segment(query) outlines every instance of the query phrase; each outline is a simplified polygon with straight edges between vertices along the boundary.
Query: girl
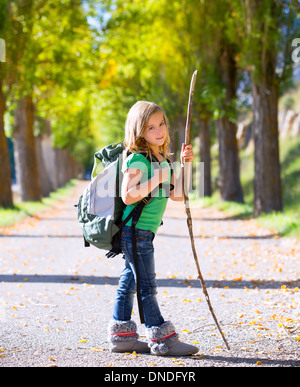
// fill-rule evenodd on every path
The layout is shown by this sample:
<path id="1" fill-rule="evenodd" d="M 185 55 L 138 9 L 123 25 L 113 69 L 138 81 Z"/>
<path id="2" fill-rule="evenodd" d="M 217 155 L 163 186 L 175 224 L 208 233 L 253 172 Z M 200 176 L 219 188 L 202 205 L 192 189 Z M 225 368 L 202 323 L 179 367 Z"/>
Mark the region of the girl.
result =
<path id="1" fill-rule="evenodd" d="M 136 274 L 133 261 L 132 246 L 131 219 L 123 228 L 121 243 L 125 258 L 125 267 L 121 275 L 112 319 L 108 328 L 111 352 L 150 352 L 155 355 L 166 355 L 179 356 L 197 353 L 199 348 L 180 342 L 174 326 L 170 321 L 165 321 L 161 314 L 156 298 L 157 288 L 155 277 L 153 240 L 162 219 L 167 203 L 165 188 L 160 188 L 157 195 L 145 206 L 136 227 L 138 265 L 140 276 L 141 293 L 148 344 L 138 340 L 135 322 L 131 320 L 134 296 L 136 289 Z M 126 205 L 122 219 L 123 221 L 138 202 L 163 183 L 173 184 L 174 188 L 170 193 L 171 200 L 183 200 L 182 178 L 171 174 L 170 167 L 166 159 L 169 155 L 169 147 L 170 141 L 167 124 L 167 118 L 163 110 L 156 104 L 144 101 L 138 101 L 129 111 L 125 126 L 125 147 L 132 153 L 124 160 L 122 171 L 124 175 L 121 190 L 123 200 Z M 181 162 L 192 161 L 194 156 L 191 145 L 182 147 Z M 160 162 L 160 168 L 153 168 L 153 164 L 147 159 L 153 157 Z"/>

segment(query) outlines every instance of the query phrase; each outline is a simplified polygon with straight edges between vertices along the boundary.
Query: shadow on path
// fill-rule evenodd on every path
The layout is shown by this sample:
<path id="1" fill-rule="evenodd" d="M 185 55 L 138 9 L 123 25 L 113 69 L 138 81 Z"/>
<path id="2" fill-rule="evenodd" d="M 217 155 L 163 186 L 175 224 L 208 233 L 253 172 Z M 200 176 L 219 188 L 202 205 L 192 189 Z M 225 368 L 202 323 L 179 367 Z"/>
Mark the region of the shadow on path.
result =
<path id="1" fill-rule="evenodd" d="M 211 238 L 224 239 L 229 239 L 252 240 L 257 240 L 272 239 L 279 236 L 279 234 L 272 234 L 268 235 L 259 236 L 227 235 L 194 235 L 194 239 L 207 239 Z M 82 238 L 82 235 L 78 234 L 43 234 L 37 235 L 27 234 L 29 235 L 23 234 L 9 234 L 5 235 L 0 233 L 0 238 Z M 178 239 L 176 238 L 190 239 L 189 235 L 173 234 L 167 234 L 160 232 L 156 236 Z"/>
<path id="2" fill-rule="evenodd" d="M 200 358 L 199 356 L 199 361 L 209 360 L 213 360 L 214 362 L 218 363 L 241 364 L 245 363 L 248 364 L 255 365 L 260 361 L 263 365 L 268 366 L 274 365 L 277 366 L 290 366 L 288 365 L 296 366 L 300 367 L 300 361 L 298 360 L 286 360 L 259 358 L 258 357 L 250 358 L 235 356 L 216 356 L 204 355 Z M 196 354 L 193 358 L 193 359 L 197 359 L 197 355 Z"/>
<path id="3" fill-rule="evenodd" d="M 119 277 L 93 276 L 82 276 L 60 275 L 18 275 L 9 274 L 5 275 L 0 275 L 0 282 L 35 283 L 76 283 L 80 284 L 84 283 L 96 285 L 118 285 Z M 284 285 L 292 288 L 300 286 L 300 279 L 293 281 L 258 280 L 253 281 L 213 280 L 205 281 L 208 288 L 222 288 L 227 287 L 235 289 L 246 288 L 275 289 Z M 167 279 L 157 279 L 157 283 L 159 287 L 178 287 L 182 288 L 187 287 L 201 288 L 200 280 L 190 280 L 171 278 Z"/>
<path id="4" fill-rule="evenodd" d="M 206 235 L 200 234 L 202 235 L 195 235 L 194 233 L 194 238 L 197 239 L 207 239 L 211 238 L 224 239 L 232 239 L 251 240 L 272 239 L 279 236 L 279 234 L 272 234 L 259 236 L 253 235 L 249 236 L 239 235 Z M 190 239 L 189 235 L 171 234 L 167 234 L 160 232 L 157 235 L 164 237 L 176 238 L 183 238 Z"/>
<path id="5" fill-rule="evenodd" d="M 83 238 L 83 236 L 78 234 L 43 234 L 37 235 L 27 234 L 29 235 L 23 234 L 8 234 L 6 235 L 0 234 L 0 238 Z"/>

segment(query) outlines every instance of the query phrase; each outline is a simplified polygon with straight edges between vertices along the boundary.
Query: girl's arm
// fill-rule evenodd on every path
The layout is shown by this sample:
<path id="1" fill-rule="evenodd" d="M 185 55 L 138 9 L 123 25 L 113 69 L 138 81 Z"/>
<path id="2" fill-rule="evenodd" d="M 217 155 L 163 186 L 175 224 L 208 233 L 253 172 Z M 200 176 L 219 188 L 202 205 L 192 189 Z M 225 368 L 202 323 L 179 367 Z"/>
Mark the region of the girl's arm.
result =
<path id="1" fill-rule="evenodd" d="M 141 179 L 143 175 L 142 171 L 136 168 L 130 168 L 125 171 L 123 178 L 121 192 L 123 202 L 127 205 L 129 205 L 141 200 L 145 197 L 147 197 L 152 190 L 160 184 L 168 180 L 168 167 L 160 169 L 155 169 L 153 173 L 153 177 L 147 181 L 140 183 Z"/>
<path id="2" fill-rule="evenodd" d="M 175 185 L 174 186 L 174 190 L 172 190 L 170 194 L 170 198 L 174 201 L 183 201 L 184 199 L 183 177 L 183 166 L 184 162 L 192 162 L 194 157 L 194 155 L 192 149 L 192 145 L 187 145 L 186 147 L 183 143 L 182 147 L 181 156 L 181 163 L 182 165 L 181 170 L 179 176 L 176 177 L 174 172 L 173 174 L 171 184 Z"/>

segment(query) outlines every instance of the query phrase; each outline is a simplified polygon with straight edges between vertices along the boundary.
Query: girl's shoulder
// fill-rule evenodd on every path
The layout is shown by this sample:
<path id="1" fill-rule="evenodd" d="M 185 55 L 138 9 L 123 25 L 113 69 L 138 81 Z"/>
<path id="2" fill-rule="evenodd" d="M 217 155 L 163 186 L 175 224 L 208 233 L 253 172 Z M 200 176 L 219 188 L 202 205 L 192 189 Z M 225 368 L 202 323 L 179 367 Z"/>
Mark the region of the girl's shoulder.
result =
<path id="1" fill-rule="evenodd" d="M 151 164 L 143 154 L 139 153 L 131 153 L 124 161 L 122 169 L 124 173 L 124 171 L 129 168 L 136 168 L 141 170 L 148 169 Z"/>
<path id="2" fill-rule="evenodd" d="M 125 160 L 126 161 L 132 161 L 130 160 L 136 161 L 140 160 L 142 161 L 146 160 L 146 156 L 145 158 L 144 154 L 140 153 L 130 153 Z"/>

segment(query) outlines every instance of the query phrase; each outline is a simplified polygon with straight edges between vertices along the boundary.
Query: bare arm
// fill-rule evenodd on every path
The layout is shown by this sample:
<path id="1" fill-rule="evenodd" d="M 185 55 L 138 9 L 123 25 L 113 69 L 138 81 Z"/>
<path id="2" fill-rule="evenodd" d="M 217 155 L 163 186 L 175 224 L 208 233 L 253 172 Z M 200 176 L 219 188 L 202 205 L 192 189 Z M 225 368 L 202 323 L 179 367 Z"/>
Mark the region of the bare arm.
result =
<path id="1" fill-rule="evenodd" d="M 160 184 L 168 180 L 168 168 L 156 169 L 154 170 L 153 177 L 146 181 L 140 184 L 141 179 L 143 175 L 142 171 L 136 168 L 130 168 L 125 171 L 123 179 L 121 193 L 123 202 L 127 205 L 129 205 L 141 200 L 149 195 L 150 192 Z"/>

